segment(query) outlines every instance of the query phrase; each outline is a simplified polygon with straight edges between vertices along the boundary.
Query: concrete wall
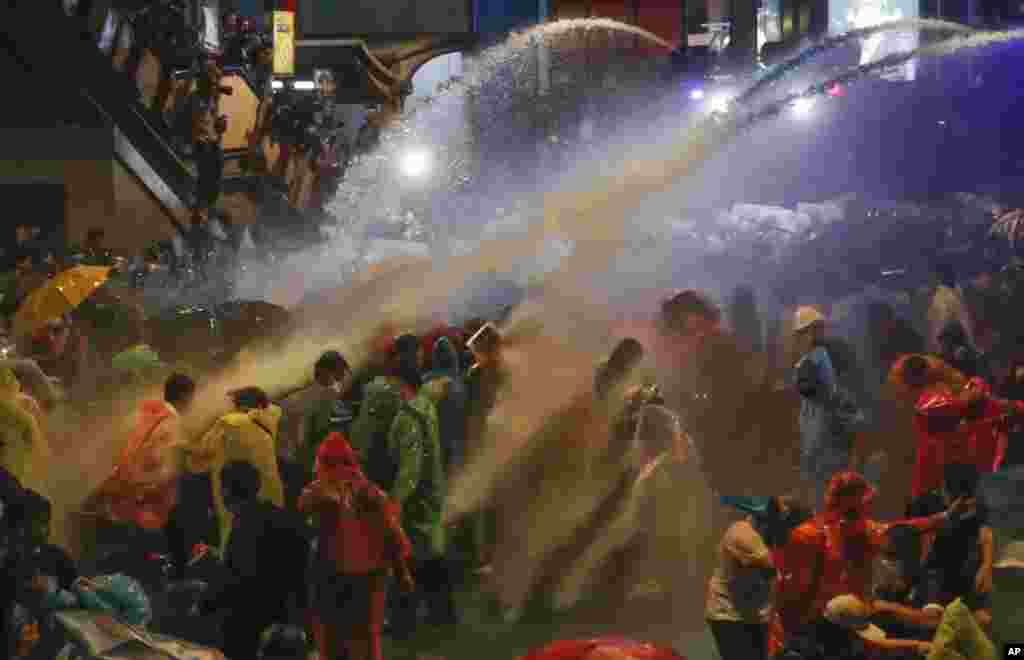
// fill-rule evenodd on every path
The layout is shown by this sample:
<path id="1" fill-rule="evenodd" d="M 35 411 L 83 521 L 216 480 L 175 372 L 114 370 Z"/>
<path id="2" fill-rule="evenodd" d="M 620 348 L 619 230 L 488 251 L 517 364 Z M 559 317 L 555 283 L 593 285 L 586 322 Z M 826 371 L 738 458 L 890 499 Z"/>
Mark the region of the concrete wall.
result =
<path id="1" fill-rule="evenodd" d="M 65 214 L 66 240 L 72 242 L 83 239 L 89 227 L 102 225 L 115 211 L 112 178 L 112 137 L 107 129 L 62 128 L 22 128 L 4 132 L 4 160 L 0 160 L 0 177 L 5 183 L 40 182 L 63 184 L 66 191 Z M 31 219 L 31 209 L 4 209 L 9 215 L 22 214 Z"/>

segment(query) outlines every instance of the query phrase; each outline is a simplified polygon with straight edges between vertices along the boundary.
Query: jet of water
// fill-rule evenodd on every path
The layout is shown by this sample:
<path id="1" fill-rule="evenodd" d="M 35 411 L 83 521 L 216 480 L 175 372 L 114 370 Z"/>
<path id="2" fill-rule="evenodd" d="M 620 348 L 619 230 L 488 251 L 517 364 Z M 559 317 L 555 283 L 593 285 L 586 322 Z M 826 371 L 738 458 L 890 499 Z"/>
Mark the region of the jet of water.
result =
<path id="1" fill-rule="evenodd" d="M 771 85 L 798 69 L 822 53 L 834 49 L 852 41 L 865 38 L 880 32 L 917 30 L 971 35 L 977 32 L 975 28 L 948 21 L 932 19 L 903 19 L 884 23 L 874 26 L 852 30 L 842 34 L 826 37 L 819 42 L 805 48 L 795 55 L 773 67 L 734 100 L 738 103 L 749 101 L 766 87 Z"/>

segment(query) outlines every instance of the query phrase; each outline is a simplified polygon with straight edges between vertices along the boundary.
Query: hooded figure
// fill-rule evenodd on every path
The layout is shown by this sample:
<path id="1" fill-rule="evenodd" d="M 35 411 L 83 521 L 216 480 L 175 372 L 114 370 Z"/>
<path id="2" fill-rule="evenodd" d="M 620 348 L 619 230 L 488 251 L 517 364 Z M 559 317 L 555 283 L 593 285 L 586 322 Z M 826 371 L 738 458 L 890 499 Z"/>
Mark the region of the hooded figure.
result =
<path id="1" fill-rule="evenodd" d="M 441 557 L 445 551 L 445 529 L 441 522 L 444 500 L 447 491 L 442 456 L 437 405 L 446 395 L 446 381 L 436 380 L 422 387 L 415 398 L 400 408 L 390 429 L 388 440 L 389 453 L 397 468 L 394 481 L 388 494 L 401 506 L 403 526 L 413 545 L 413 553 L 417 561 Z"/>
<path id="2" fill-rule="evenodd" d="M 420 367 L 420 341 L 415 335 L 405 334 L 398 337 L 393 344 L 394 374 L 400 381 L 414 392 L 418 391 L 423 382 Z"/>
<path id="3" fill-rule="evenodd" d="M 341 434 L 330 433 L 317 452 L 316 479 L 304 492 L 299 501 L 300 511 L 317 514 L 319 527 L 319 540 L 316 560 L 315 629 L 322 657 L 335 658 L 346 656 L 352 660 L 381 660 L 380 634 L 383 624 L 387 577 L 393 569 L 405 589 L 411 590 L 413 583 L 406 561 L 410 554 L 410 545 L 400 523 L 398 507 L 381 489 L 368 480 L 360 468 L 357 454 Z"/>
<path id="4" fill-rule="evenodd" d="M 218 519 L 221 549 L 226 549 L 232 523 L 232 514 L 225 508 L 221 488 L 221 471 L 225 465 L 237 461 L 248 463 L 257 469 L 262 479 L 258 498 L 268 500 L 279 508 L 284 506 L 284 489 L 277 462 L 277 434 L 282 414 L 281 408 L 267 400 L 266 394 L 256 388 L 247 388 L 231 393 L 237 409 L 221 417 L 214 426 L 189 448 L 188 468 L 192 473 L 210 473 L 214 507 Z M 251 401 L 248 392 L 255 395 Z"/>
<path id="5" fill-rule="evenodd" d="M 391 457 L 389 442 L 392 424 L 403 402 L 400 386 L 393 379 L 385 377 L 377 377 L 363 388 L 363 399 L 356 419 L 352 426 L 352 446 L 367 477 L 375 484 L 387 492 L 391 490 L 397 471 L 397 462 Z"/>
<path id="6" fill-rule="evenodd" d="M 393 424 L 390 442 L 392 454 L 398 457 L 398 474 L 391 492 L 393 499 L 401 505 L 403 528 L 410 537 L 414 562 L 414 575 L 418 588 L 413 592 L 399 595 L 394 603 L 392 620 L 395 637 L 406 638 L 415 631 L 420 603 L 426 604 L 428 622 L 433 625 L 451 625 L 457 622 L 451 578 L 446 559 L 447 533 L 442 521 L 446 491 L 445 474 L 442 460 L 436 407 L 447 395 L 448 379 L 437 379 L 423 386 L 415 399 L 402 407 Z"/>
<path id="7" fill-rule="evenodd" d="M 50 451 L 40 424 L 41 413 L 34 401 L 22 393 L 20 384 L 11 369 L 3 368 L 0 372 L 0 465 L 9 472 L 27 488 L 43 493 L 47 484 L 46 472 L 50 458 Z"/>
<path id="8" fill-rule="evenodd" d="M 467 426 L 467 412 L 468 400 L 467 387 L 460 368 L 459 354 L 448 338 L 443 336 L 434 343 L 431 362 L 434 368 L 424 375 L 424 382 L 429 383 L 442 379 L 447 380 L 447 394 L 437 405 L 443 461 L 446 473 L 450 473 L 453 468 L 463 466 L 465 457 L 465 441 Z"/>

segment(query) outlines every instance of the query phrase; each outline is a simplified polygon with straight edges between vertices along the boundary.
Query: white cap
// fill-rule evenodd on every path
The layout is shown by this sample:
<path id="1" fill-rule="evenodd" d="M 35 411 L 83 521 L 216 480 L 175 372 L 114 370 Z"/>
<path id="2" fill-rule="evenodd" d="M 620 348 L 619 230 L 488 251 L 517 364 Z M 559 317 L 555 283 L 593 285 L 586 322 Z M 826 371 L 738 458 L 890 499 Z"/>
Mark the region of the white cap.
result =
<path id="1" fill-rule="evenodd" d="M 800 306 L 797 310 L 795 315 L 794 332 L 800 332 L 808 328 L 816 323 L 824 323 L 827 319 L 818 309 L 812 306 Z"/>

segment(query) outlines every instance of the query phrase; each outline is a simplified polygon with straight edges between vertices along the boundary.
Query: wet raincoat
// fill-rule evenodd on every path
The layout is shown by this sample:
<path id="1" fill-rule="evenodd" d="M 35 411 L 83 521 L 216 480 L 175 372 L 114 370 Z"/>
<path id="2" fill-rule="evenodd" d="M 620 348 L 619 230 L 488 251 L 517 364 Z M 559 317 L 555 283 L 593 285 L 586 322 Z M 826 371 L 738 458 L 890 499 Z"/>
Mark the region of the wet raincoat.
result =
<path id="1" fill-rule="evenodd" d="M 189 447 L 187 466 L 190 472 L 210 474 L 214 507 L 218 519 L 222 549 L 227 547 L 233 517 L 225 508 L 221 491 L 221 471 L 226 464 L 235 461 L 247 462 L 257 469 L 261 478 L 260 498 L 267 500 L 279 507 L 284 506 L 284 489 L 278 467 L 276 445 L 278 429 L 282 414 L 281 408 L 273 403 L 266 408 L 235 412 L 225 415 L 200 439 Z"/>
<path id="2" fill-rule="evenodd" d="M 45 494 L 47 482 L 46 475 L 50 458 L 49 447 L 40 423 L 43 414 L 33 399 L 21 393 L 20 385 L 12 370 L 0 368 L 0 465 L 21 482 L 24 487 Z"/>
<path id="3" fill-rule="evenodd" d="M 113 475 L 101 486 L 100 493 L 109 505 L 109 516 L 116 521 L 133 522 L 146 530 L 164 529 L 170 514 L 177 502 L 177 482 L 184 466 L 184 452 L 186 445 L 178 413 L 170 403 L 157 400 L 147 400 L 142 403 L 137 425 L 119 455 Z"/>
<path id="4" fill-rule="evenodd" d="M 389 569 L 407 560 L 410 555 L 410 543 L 402 528 L 397 504 L 367 478 L 360 468 L 356 453 L 340 433 L 331 433 L 318 449 L 316 471 L 317 484 L 325 485 L 339 495 L 337 501 L 315 501 L 305 493 L 299 502 L 300 509 L 317 513 L 319 526 L 318 564 L 324 572 L 317 579 L 318 596 L 313 626 L 322 655 L 327 656 L 344 646 L 351 657 L 379 660 L 382 656 L 380 638 L 385 609 L 386 579 Z M 343 609 L 339 610 L 339 595 L 344 599 Z"/>
<path id="5" fill-rule="evenodd" d="M 443 378 L 449 379 L 447 395 L 437 405 L 440 430 L 440 438 L 446 472 L 464 464 L 465 439 L 467 427 L 467 414 L 468 396 L 466 384 L 461 372 L 458 352 L 447 337 L 441 336 L 433 346 L 431 362 L 434 368 L 423 376 L 424 382 L 428 383 Z"/>
<path id="6" fill-rule="evenodd" d="M 972 379 L 971 385 L 983 398 L 968 408 L 968 413 L 964 423 L 964 429 L 967 435 L 967 448 L 969 455 L 957 462 L 967 462 L 976 466 L 981 474 L 995 471 L 1001 462 L 1008 440 L 1008 415 L 1021 413 L 1024 409 L 1024 403 L 1000 400 L 993 398 L 991 386 L 979 379 Z"/>
<path id="7" fill-rule="evenodd" d="M 367 384 L 363 390 L 363 400 L 360 406 L 358 415 L 352 426 L 351 443 L 358 457 L 363 471 L 370 480 L 386 491 L 390 491 L 395 479 L 397 464 L 391 455 L 389 448 L 389 437 L 391 428 L 399 409 L 404 404 L 399 385 L 389 378 L 379 377 Z"/>
<path id="8" fill-rule="evenodd" d="M 437 405 L 443 394 L 441 380 L 422 386 L 415 398 L 401 407 L 394 420 L 388 436 L 389 454 L 397 466 L 396 477 L 389 494 L 401 507 L 403 528 L 410 537 L 414 557 L 418 562 L 444 556 L 446 548 L 446 535 L 442 520 L 446 483 L 440 439 Z"/>
<path id="9" fill-rule="evenodd" d="M 409 541 L 400 525 L 398 504 L 388 497 L 386 493 L 367 479 L 359 466 L 355 452 L 341 434 L 333 433 L 319 447 L 316 474 L 317 481 L 333 483 L 344 495 L 336 508 L 319 510 L 320 545 L 318 550 L 322 558 L 334 562 L 337 572 L 345 574 L 363 574 L 390 569 L 393 563 L 410 555 Z"/>
<path id="10" fill-rule="evenodd" d="M 945 514 L 883 523 L 869 517 L 870 507 L 876 492 L 861 475 L 849 471 L 836 474 L 828 484 L 823 512 L 793 530 L 788 544 L 776 550 L 773 558 L 778 569 L 776 588 L 777 612 L 771 626 L 769 646 L 772 654 L 781 649 L 787 635 L 822 614 L 828 601 L 842 594 L 854 594 L 867 600 L 872 582 L 874 563 L 884 548 L 888 531 L 896 525 L 909 525 L 921 532 L 936 530 L 946 519 Z M 854 484 L 862 484 L 866 489 L 859 506 L 859 519 L 845 520 L 838 508 L 838 493 Z"/>
<path id="11" fill-rule="evenodd" d="M 456 327 L 440 325 L 421 339 L 421 346 L 424 356 L 424 369 L 429 372 L 435 372 L 435 377 L 437 371 L 447 371 L 450 365 L 446 363 L 440 365 L 437 361 L 437 347 L 439 340 L 443 338 L 447 340 L 449 346 L 457 353 L 463 349 L 468 338 L 463 330 Z M 424 373 L 424 382 L 429 379 Z"/>
<path id="12" fill-rule="evenodd" d="M 800 358 L 795 367 L 797 385 L 801 398 L 799 421 L 801 441 L 801 471 L 803 478 L 817 486 L 817 497 L 819 506 L 823 501 L 827 484 L 833 475 L 849 467 L 854 444 L 854 429 L 861 420 L 859 413 L 848 398 L 843 396 L 831 358 L 825 347 L 819 346 Z"/>

